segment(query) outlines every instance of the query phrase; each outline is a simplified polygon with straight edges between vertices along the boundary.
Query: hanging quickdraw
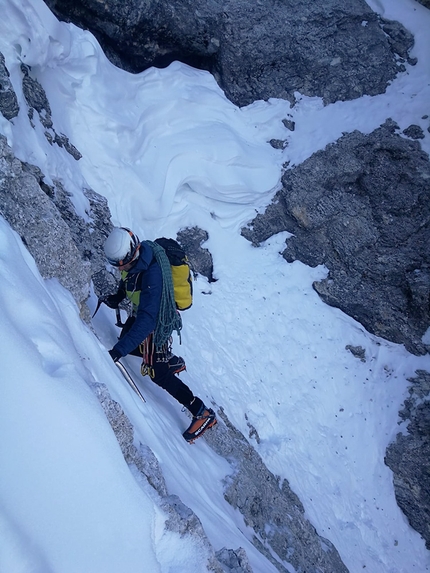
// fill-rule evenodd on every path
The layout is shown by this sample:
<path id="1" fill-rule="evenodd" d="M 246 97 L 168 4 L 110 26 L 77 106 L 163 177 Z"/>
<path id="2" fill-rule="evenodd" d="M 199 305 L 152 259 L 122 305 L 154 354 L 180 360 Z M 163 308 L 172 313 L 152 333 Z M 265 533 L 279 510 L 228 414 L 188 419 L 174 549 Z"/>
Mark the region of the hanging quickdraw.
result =
<path id="1" fill-rule="evenodd" d="M 142 356 L 141 372 L 143 376 L 148 375 L 153 379 L 155 376 L 154 362 L 159 363 L 169 363 L 169 361 L 172 356 L 172 349 L 173 339 L 171 336 L 168 340 L 160 349 L 156 349 L 154 342 L 154 335 L 152 332 L 139 346 L 139 351 L 141 352 Z"/>
<path id="2" fill-rule="evenodd" d="M 154 352 L 153 335 L 152 333 L 140 344 L 139 349 L 142 353 L 142 357 L 141 372 L 142 376 L 149 375 L 152 380 L 155 376 L 155 371 L 153 366 L 154 356 Z"/>

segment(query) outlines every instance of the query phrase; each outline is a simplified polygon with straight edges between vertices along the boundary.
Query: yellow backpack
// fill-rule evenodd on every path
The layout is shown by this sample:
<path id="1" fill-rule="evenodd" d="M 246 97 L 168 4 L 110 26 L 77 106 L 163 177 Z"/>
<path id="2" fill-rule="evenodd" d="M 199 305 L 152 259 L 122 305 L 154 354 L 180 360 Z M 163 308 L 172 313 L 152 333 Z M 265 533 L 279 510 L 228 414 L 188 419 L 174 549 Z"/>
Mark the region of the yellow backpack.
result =
<path id="1" fill-rule="evenodd" d="M 193 298 L 193 287 L 192 283 L 193 279 L 190 265 L 186 253 L 176 240 L 162 237 L 154 241 L 163 248 L 169 260 L 171 268 L 175 302 L 178 310 L 183 311 L 188 309 L 192 306 Z"/>

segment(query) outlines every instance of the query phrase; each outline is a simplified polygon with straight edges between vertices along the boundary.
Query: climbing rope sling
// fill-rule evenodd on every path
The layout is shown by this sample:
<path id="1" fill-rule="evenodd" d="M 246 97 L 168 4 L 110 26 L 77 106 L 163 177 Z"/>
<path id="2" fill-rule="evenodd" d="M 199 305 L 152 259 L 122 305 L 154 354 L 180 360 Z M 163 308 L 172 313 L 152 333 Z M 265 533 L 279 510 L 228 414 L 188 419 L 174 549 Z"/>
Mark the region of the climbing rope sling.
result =
<path id="1" fill-rule="evenodd" d="M 176 331 L 180 339 L 181 337 L 180 332 L 182 328 L 182 319 L 176 307 L 170 262 L 163 248 L 155 242 L 149 241 L 145 241 L 153 250 L 156 259 L 161 269 L 163 278 L 163 283 L 160 307 L 158 316 L 157 325 L 154 334 L 153 341 L 156 352 L 160 352 L 169 340 L 173 332 Z"/>

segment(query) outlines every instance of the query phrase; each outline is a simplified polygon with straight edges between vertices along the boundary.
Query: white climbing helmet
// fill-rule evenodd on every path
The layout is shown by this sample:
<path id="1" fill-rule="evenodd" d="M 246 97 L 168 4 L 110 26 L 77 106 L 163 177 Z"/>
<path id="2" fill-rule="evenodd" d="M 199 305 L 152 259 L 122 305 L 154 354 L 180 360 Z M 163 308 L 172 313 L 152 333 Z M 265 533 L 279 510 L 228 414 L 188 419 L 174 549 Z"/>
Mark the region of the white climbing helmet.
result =
<path id="1" fill-rule="evenodd" d="M 116 267 L 123 266 L 131 262 L 138 257 L 140 245 L 139 239 L 130 229 L 123 227 L 115 227 L 106 240 L 104 247 L 105 256 L 110 264 Z"/>

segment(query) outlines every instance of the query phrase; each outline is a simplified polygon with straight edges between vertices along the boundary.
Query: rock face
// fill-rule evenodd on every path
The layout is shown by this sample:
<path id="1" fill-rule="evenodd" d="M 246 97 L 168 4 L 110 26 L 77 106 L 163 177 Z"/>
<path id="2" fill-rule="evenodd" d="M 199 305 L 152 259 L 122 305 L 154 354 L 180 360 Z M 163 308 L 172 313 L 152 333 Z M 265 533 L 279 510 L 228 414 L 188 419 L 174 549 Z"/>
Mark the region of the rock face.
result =
<path id="1" fill-rule="evenodd" d="M 382 93 L 408 58 L 408 51 L 413 45 L 412 35 L 399 23 L 383 21 L 371 10 L 364 0 L 350 0 L 346 3 L 339 0 L 261 0 L 245 3 L 240 0 L 113 0 L 106 2 L 95 0 L 44 0 L 58 17 L 90 30 L 98 39 L 108 57 L 117 65 L 133 72 L 139 72 L 151 66 L 163 67 L 175 60 L 212 72 L 229 99 L 240 106 L 272 97 L 294 100 L 294 92 L 322 97 L 326 103 Z"/>
<path id="2" fill-rule="evenodd" d="M 115 279 L 106 269 L 105 259 L 102 248 L 104 240 L 112 226 L 107 201 L 90 190 L 86 191 L 90 207 L 88 212 L 91 223 L 87 223 L 76 214 L 70 197 L 59 181 L 55 181 L 53 186 L 47 185 L 44 180 L 44 174 L 35 166 L 22 162 L 15 157 L 4 136 L 0 135 L 0 213 L 19 235 L 35 260 L 43 278 L 58 278 L 61 284 L 71 292 L 81 310 L 83 319 L 89 320 L 88 311 L 85 302 L 89 295 L 91 281 L 93 280 L 96 294 L 112 291 L 116 283 Z"/>
<path id="3" fill-rule="evenodd" d="M 21 68 L 23 76 L 22 80 L 23 92 L 28 107 L 27 112 L 32 127 L 34 127 L 34 119 L 35 113 L 37 113 L 41 123 L 45 129 L 44 135 L 51 145 L 54 143 L 63 148 L 78 161 L 81 157 L 80 152 L 73 146 L 65 135 L 56 133 L 51 116 L 51 109 L 45 91 L 37 80 L 31 77 L 31 69 L 22 63 Z"/>
<path id="4" fill-rule="evenodd" d="M 10 120 L 17 116 L 19 112 L 19 107 L 17 98 L 10 80 L 9 72 L 6 67 L 4 56 L 0 52 L 0 108 L 1 112 L 6 119 Z"/>
<path id="5" fill-rule="evenodd" d="M 209 250 L 201 247 L 202 243 L 208 239 L 208 233 L 205 231 L 196 227 L 179 230 L 177 239 L 186 252 L 191 266 L 192 270 L 199 273 L 207 278 L 209 282 L 213 282 L 216 280 L 213 276 L 213 263 L 212 256 Z"/>
<path id="6" fill-rule="evenodd" d="M 0 174 L 1 178 L 0 195 L 0 213 L 19 234 L 37 263 L 41 275 L 45 278 L 57 277 L 63 285 L 71 292 L 79 304 L 88 297 L 91 268 L 89 263 L 83 261 L 67 224 L 62 218 L 53 201 L 49 198 L 40 185 L 35 167 L 31 168 L 14 157 L 5 137 L 0 134 Z"/>
<path id="7" fill-rule="evenodd" d="M 392 470 L 394 474 L 394 486 L 398 504 L 407 517 L 411 526 L 421 534 L 426 542 L 426 546 L 430 551 L 430 403 L 429 399 L 430 391 L 430 373 L 423 371 L 417 371 L 417 376 L 411 380 L 410 396 L 405 402 L 405 407 L 400 413 L 401 418 L 409 422 L 406 435 L 399 433 L 395 442 L 388 447 L 386 454 L 385 462 Z"/>
<path id="8" fill-rule="evenodd" d="M 88 215 L 91 222 L 87 223 L 76 213 L 70 196 L 58 180 L 51 185 L 46 184 L 44 175 L 38 167 L 22 162 L 15 157 L 4 136 L 0 134 L 0 213 L 20 236 L 37 263 L 41 275 L 45 278 L 58 278 L 61 284 L 71 292 L 81 309 L 83 318 L 88 319 L 88 309 L 84 303 L 89 295 L 90 284 L 93 280 L 96 294 L 109 292 L 116 286 L 116 280 L 106 269 L 103 244 L 112 226 L 106 199 L 88 189 L 84 190 L 89 204 Z M 51 145 L 56 144 L 78 161 L 81 155 L 65 135 L 56 133 L 52 119 L 50 106 L 45 92 L 39 82 L 31 76 L 31 70 L 22 64 L 22 86 L 30 124 L 34 128 L 35 113 L 45 130 L 44 134 Z M 0 52 L 0 73 L 3 91 L 0 91 L 0 111 L 5 118 L 11 120 L 18 114 L 19 108 L 16 95 L 10 82 L 3 55 Z"/>
<path id="9" fill-rule="evenodd" d="M 315 154 L 299 166 L 285 172 L 282 181 L 283 187 L 265 213 L 258 216 L 241 234 L 256 244 L 281 231 L 287 231 L 295 235 L 287 240 L 283 256 L 289 262 L 299 260 L 311 266 L 324 265 L 330 270 L 327 278 L 314 284 L 314 288 L 325 302 L 342 310 L 365 326 L 370 332 L 397 343 L 404 343 L 407 349 L 416 354 L 423 354 L 429 351 L 429 346 L 422 343 L 421 339 L 430 324 L 430 162 L 427 154 L 421 151 L 419 143 L 397 135 L 395 123 L 389 122 L 369 135 L 356 132 L 343 136 L 338 142 Z"/>

